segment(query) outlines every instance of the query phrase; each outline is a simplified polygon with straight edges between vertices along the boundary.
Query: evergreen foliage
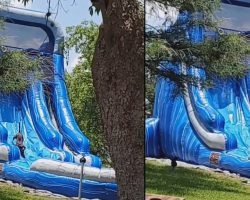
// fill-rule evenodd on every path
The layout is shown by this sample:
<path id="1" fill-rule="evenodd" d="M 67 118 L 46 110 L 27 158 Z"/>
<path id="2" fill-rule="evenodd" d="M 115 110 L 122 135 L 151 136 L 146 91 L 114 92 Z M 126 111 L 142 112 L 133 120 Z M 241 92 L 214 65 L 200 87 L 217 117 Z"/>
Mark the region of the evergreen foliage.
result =
<path id="1" fill-rule="evenodd" d="M 14 52 L 7 52 L 3 54 L 0 58 L 0 92 L 3 93 L 19 92 L 23 92 L 30 87 L 31 84 L 38 80 L 42 79 L 43 77 L 42 71 L 41 71 L 38 59 L 33 59 L 29 58 L 29 56 L 22 52 L 18 52 L 12 51 Z"/>
<path id="2" fill-rule="evenodd" d="M 177 85 L 177 89 L 174 95 L 179 94 L 185 90 L 185 83 L 191 84 L 195 86 L 200 86 L 203 88 L 212 86 L 215 79 L 236 79 L 241 78 L 248 72 L 249 68 L 244 60 L 250 54 L 250 46 L 245 37 L 237 34 L 221 34 L 218 25 L 218 20 L 216 20 L 215 12 L 220 8 L 220 1 L 192 0 L 188 1 L 182 0 L 147 0 L 148 3 L 152 5 L 152 9 L 160 6 L 168 14 L 170 6 L 176 8 L 180 14 L 186 13 L 188 16 L 188 20 L 178 20 L 170 25 L 170 27 L 166 30 L 155 30 L 151 26 L 146 33 L 146 71 L 149 71 L 150 76 L 146 76 L 146 97 L 153 105 L 152 83 L 154 85 L 155 75 L 161 75 L 167 78 Z M 168 61 L 177 66 L 178 65 L 183 64 L 188 67 L 202 68 L 206 74 L 206 79 L 192 76 L 181 72 L 177 72 L 174 68 L 163 71 L 159 70 L 158 66 L 161 61 Z M 207 31 L 215 33 L 213 38 L 205 37 L 203 43 L 194 43 L 189 40 L 187 36 L 187 30 L 193 27 L 202 27 L 205 32 Z M 148 106 L 148 112 L 153 111 Z"/>

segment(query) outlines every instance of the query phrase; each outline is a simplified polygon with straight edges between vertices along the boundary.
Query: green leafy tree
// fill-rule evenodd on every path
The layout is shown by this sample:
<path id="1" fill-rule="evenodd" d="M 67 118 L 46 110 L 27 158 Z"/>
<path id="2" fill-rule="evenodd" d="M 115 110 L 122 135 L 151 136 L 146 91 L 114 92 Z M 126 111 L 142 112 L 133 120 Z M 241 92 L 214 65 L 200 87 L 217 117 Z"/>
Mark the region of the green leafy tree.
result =
<path id="1" fill-rule="evenodd" d="M 95 47 L 91 69 L 96 97 L 100 109 L 103 126 L 103 133 L 106 140 L 111 159 L 116 173 L 116 178 L 118 186 L 118 198 L 122 200 L 131 200 L 144 199 L 144 133 L 144 39 L 144 15 L 142 2 L 138 0 L 90 0 L 93 6 L 90 12 L 94 10 L 101 13 L 103 22 L 99 27 L 99 32 L 97 41 Z M 30 0 L 18 0 L 23 2 L 27 2 Z"/>
<path id="2" fill-rule="evenodd" d="M 218 22 L 216 19 L 215 13 L 220 7 L 220 0 L 211 1 L 201 0 L 193 0 L 189 1 L 179 0 L 175 1 L 169 0 L 147 0 L 147 5 L 151 7 L 152 10 L 159 8 L 165 11 L 166 17 L 170 12 L 171 8 L 175 8 L 180 14 L 185 12 L 190 14 L 189 19 L 183 22 L 177 21 L 173 23 L 169 22 L 171 29 L 165 30 L 155 30 L 150 27 L 146 33 L 146 67 L 149 72 L 146 78 L 146 92 L 148 100 L 152 103 L 152 83 L 152 76 L 157 75 L 162 75 L 177 85 L 174 95 L 185 92 L 185 83 L 191 84 L 195 86 L 209 87 L 213 86 L 213 81 L 218 78 L 223 79 L 236 79 L 241 78 L 248 72 L 249 68 L 244 60 L 250 52 L 250 46 L 245 37 L 234 34 L 219 34 Z M 163 72 L 158 68 L 160 61 L 169 61 L 175 65 L 185 65 L 187 68 L 192 67 L 203 69 L 206 73 L 206 79 L 194 77 L 183 72 L 178 72 L 174 69 L 169 69 Z M 214 33 L 219 36 L 212 39 L 210 38 L 205 38 L 204 42 L 195 44 L 188 40 L 186 34 L 186 30 L 192 27 L 201 27 L 205 30 L 216 32 Z M 152 112 L 151 107 L 147 107 L 148 112 Z"/>
<path id="3" fill-rule="evenodd" d="M 5 40 L 6 39 L 0 36 L 0 93 L 4 93 L 6 94 L 14 92 L 19 93 L 23 92 L 31 86 L 34 82 L 38 80 L 42 80 L 44 77 L 43 73 L 40 67 L 40 60 L 35 58 L 31 59 L 29 55 L 24 52 L 20 51 L 8 51 L 3 45 Z M 8 5 L 8 1 L 0 1 L 0 10 L 4 8 L 4 7 Z M 5 23 L 3 19 L 0 19 L 0 29 L 5 29 Z"/>
<path id="4" fill-rule="evenodd" d="M 29 56 L 22 52 L 5 52 L 0 58 L 0 92 L 2 93 L 23 92 L 30 87 L 31 84 L 38 80 L 42 80 L 44 76 L 40 67 L 38 59 L 33 60 L 29 58 Z"/>
<path id="5" fill-rule="evenodd" d="M 103 160 L 105 164 L 110 165 L 110 157 L 107 150 L 105 139 L 102 133 L 102 128 L 100 111 L 96 99 L 93 84 L 91 69 L 91 62 L 92 60 L 96 42 L 98 35 L 98 26 L 91 22 L 84 21 L 80 25 L 76 26 L 68 27 L 66 31 L 67 33 L 65 44 L 64 43 L 67 56 L 70 48 L 75 48 L 76 52 L 80 54 L 79 63 L 75 67 L 71 74 L 67 74 L 66 79 L 70 99 L 73 111 L 77 120 L 82 131 L 83 129 L 91 142 L 91 149 L 92 153 L 99 155 Z"/>

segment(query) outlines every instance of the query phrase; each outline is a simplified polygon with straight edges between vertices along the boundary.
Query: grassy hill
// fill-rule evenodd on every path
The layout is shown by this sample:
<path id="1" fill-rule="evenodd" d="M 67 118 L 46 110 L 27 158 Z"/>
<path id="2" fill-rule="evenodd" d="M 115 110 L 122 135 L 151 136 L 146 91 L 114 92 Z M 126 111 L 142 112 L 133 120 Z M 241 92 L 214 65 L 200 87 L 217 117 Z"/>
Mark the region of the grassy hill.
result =
<path id="1" fill-rule="evenodd" d="M 250 186 L 243 184 L 240 179 L 236 178 L 229 177 L 223 174 L 217 174 L 219 173 L 205 171 L 198 169 L 193 169 L 178 167 L 174 170 L 169 166 L 164 165 L 151 161 L 146 161 L 146 170 L 145 174 L 146 178 L 146 193 L 160 194 L 174 196 L 183 197 L 187 200 L 250 200 Z"/>

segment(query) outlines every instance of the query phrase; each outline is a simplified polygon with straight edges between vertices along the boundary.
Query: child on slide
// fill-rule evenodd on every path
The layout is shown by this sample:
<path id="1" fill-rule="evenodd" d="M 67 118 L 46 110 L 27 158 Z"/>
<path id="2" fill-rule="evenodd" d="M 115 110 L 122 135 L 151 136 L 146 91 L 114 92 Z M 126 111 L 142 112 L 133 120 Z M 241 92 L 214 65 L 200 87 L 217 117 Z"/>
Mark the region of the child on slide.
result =
<path id="1" fill-rule="evenodd" d="M 22 157 L 25 158 L 25 156 L 24 152 L 26 148 L 23 143 L 24 139 L 23 140 L 23 136 L 20 132 L 20 123 L 19 126 L 19 130 L 17 134 L 13 137 L 13 141 L 16 140 L 16 145 L 19 149 Z"/>

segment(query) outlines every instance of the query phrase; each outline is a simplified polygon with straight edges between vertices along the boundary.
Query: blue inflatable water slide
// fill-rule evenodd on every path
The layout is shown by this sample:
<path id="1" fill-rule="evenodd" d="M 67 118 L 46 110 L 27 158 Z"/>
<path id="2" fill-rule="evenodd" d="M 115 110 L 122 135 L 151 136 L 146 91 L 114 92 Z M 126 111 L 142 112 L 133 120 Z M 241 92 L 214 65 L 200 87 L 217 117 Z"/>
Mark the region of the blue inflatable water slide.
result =
<path id="1" fill-rule="evenodd" d="M 44 13 L 40 13 L 26 10 L 8 7 L 1 9 L 0 16 L 5 20 L 4 27 L 0 34 L 4 37 L 3 46 L 1 46 L 1 52 L 12 51 L 23 51 L 32 57 L 36 56 L 40 57 L 44 66 L 44 72 L 49 78 L 43 82 L 37 81 L 30 88 L 22 94 L 0 94 L 0 177 L 29 186 L 33 188 L 46 190 L 70 197 L 74 197 L 78 196 L 81 169 L 80 164 L 80 159 L 85 155 L 86 161 L 84 168 L 84 177 L 81 195 L 83 197 L 91 199 L 95 198 L 107 200 L 117 199 L 117 185 L 115 179 L 115 173 L 113 169 L 103 168 L 100 158 L 90 153 L 90 141 L 79 128 L 73 114 L 70 103 L 65 82 L 64 71 L 64 58 L 62 48 L 63 34 L 58 24 L 51 20 L 46 18 Z M 25 153 L 25 157 L 20 156 L 20 150 L 12 139 L 20 131 L 24 139 Z"/>
<path id="2" fill-rule="evenodd" d="M 239 174 L 246 177 L 250 177 L 250 77 L 249 73 L 245 77 L 239 80 L 217 80 L 214 87 L 207 89 L 186 85 L 187 92 L 184 95 L 173 98 L 173 92 L 176 86 L 166 78 L 159 76 L 156 84 L 154 106 L 152 117 L 146 119 L 146 128 L 145 151 L 147 157 L 168 158 L 173 161 L 178 160 L 190 163 L 208 166 L 214 168 L 218 168 Z M 232 32 L 244 35 L 248 38 L 250 27 L 250 1 L 223 1 L 222 8 L 218 15 L 223 20 L 222 25 L 222 32 Z M 162 70 L 173 67 L 180 72 L 199 77 L 204 77 L 207 75 L 202 70 L 195 68 L 188 69 L 182 64 L 175 66 L 166 61 L 161 63 L 160 67 Z M 210 33 L 206 32 L 202 27 L 192 27 L 187 29 L 187 37 L 194 43 L 199 43 L 203 41 L 205 37 L 215 37 Z M 189 18 L 187 13 L 183 13 L 178 16 L 177 20 L 181 23 Z"/>

